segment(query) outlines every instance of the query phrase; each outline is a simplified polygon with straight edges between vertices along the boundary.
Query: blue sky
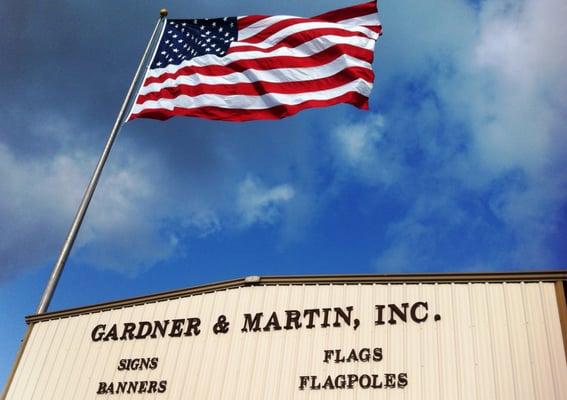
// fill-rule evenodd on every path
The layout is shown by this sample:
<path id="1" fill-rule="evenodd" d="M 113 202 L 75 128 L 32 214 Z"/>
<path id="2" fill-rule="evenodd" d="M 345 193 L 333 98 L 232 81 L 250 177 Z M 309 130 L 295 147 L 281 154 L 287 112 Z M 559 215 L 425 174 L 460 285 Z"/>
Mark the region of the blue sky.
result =
<path id="1" fill-rule="evenodd" d="M 567 206 L 567 51 L 567 3 L 561 0 L 411 1 L 384 0 L 379 4 L 384 33 L 376 45 L 376 80 L 369 113 L 347 106 L 307 111 L 286 120 L 238 124 L 179 118 L 165 122 L 137 120 L 127 124 L 117 140 L 51 306 L 54 310 L 250 275 L 545 270 L 566 268 Z M 157 16 L 159 6 L 169 7 L 171 17 L 210 17 L 252 14 L 313 15 L 356 2 L 342 1 L 167 1 L 161 2 L 120 1 L 74 2 L 56 0 L 46 3 L 9 1 L 9 13 L 0 14 L 0 54 L 8 55 L 0 65 L 0 117 L 0 317 L 0 380 L 3 385 L 25 329 L 23 317 L 35 311 L 46 281 Z"/>

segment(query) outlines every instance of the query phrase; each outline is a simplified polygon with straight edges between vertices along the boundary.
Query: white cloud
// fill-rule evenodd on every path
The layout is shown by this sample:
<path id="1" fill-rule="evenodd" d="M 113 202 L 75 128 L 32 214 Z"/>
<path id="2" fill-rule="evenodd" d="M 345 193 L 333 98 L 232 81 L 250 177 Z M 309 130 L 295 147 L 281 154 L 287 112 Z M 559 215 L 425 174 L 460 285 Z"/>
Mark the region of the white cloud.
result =
<path id="1" fill-rule="evenodd" d="M 386 44 L 379 54 L 390 61 L 377 79 L 388 106 L 380 110 L 386 124 L 378 127 L 372 118 L 353 125 L 351 141 L 333 139 L 333 145 L 342 163 L 336 163 L 342 174 L 348 173 L 368 184 L 386 186 L 394 183 L 408 205 L 406 215 L 388 227 L 388 244 L 378 257 L 377 265 L 380 270 L 390 263 L 397 270 L 418 269 L 511 267 L 516 268 L 556 266 L 547 241 L 556 233 L 561 222 L 562 208 L 567 201 L 567 166 L 564 161 L 567 154 L 567 53 L 564 49 L 567 38 L 567 3 L 560 0 L 495 1 L 481 2 L 477 12 L 466 2 L 415 5 L 412 9 L 382 5 Z M 463 243 L 474 244 L 477 235 L 479 254 L 449 255 Z M 387 160 L 383 170 L 394 170 L 394 180 L 382 179 L 376 173 L 378 160 Z M 337 130 L 338 139 L 346 138 L 350 129 L 342 127 Z M 453 243 L 450 237 L 457 232 L 463 236 Z M 394 139 L 385 146 L 384 137 Z M 425 12 L 421 7 L 442 12 Z M 403 161 L 404 157 L 415 158 L 412 162 Z"/>
<path id="2" fill-rule="evenodd" d="M 389 185 L 398 179 L 402 169 L 403 158 L 403 149 L 394 145 L 395 139 L 392 130 L 389 130 L 385 123 L 385 118 L 381 115 L 371 115 L 363 121 L 344 124 L 337 127 L 332 131 L 331 140 L 331 148 L 334 159 L 335 166 L 345 180 L 353 176 L 370 185 Z"/>
<path id="3" fill-rule="evenodd" d="M 239 212 L 241 225 L 246 227 L 256 223 L 265 224 L 270 224 L 275 222 L 281 216 L 280 207 L 291 200 L 295 196 L 295 192 L 292 186 L 288 184 L 282 184 L 267 189 L 262 183 L 248 175 L 245 180 L 241 182 L 238 189 L 237 206 Z"/>

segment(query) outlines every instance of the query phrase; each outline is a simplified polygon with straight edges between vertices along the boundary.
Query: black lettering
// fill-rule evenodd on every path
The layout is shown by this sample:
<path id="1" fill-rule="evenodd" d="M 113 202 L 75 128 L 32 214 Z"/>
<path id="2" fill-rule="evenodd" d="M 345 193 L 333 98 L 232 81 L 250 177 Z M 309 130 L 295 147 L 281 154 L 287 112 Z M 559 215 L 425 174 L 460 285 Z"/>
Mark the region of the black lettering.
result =
<path id="1" fill-rule="evenodd" d="M 140 384 L 138 391 L 138 393 L 143 394 L 141 393 L 146 393 L 148 385 L 148 381 L 141 381 Z"/>
<path id="2" fill-rule="evenodd" d="M 347 388 L 351 390 L 358 381 L 358 375 L 354 374 L 348 374 L 347 377 L 348 383 Z"/>
<path id="3" fill-rule="evenodd" d="M 136 393 L 138 387 L 138 383 L 140 382 L 135 381 L 133 382 L 128 382 L 128 387 L 127 394 Z"/>
<path id="4" fill-rule="evenodd" d="M 397 322 L 394 318 L 394 314 L 396 314 L 401 321 L 406 322 L 407 322 L 407 309 L 409 304 L 407 303 L 402 303 L 403 310 L 398 307 L 397 305 L 393 304 L 388 304 L 388 306 L 390 310 L 390 318 L 388 322 L 390 324 L 396 324 Z"/>
<path id="5" fill-rule="evenodd" d="M 166 391 L 167 385 L 167 381 L 164 380 L 159 382 L 159 387 L 157 392 L 160 393 L 164 393 Z"/>
<path id="6" fill-rule="evenodd" d="M 428 316 L 427 309 L 428 311 L 428 306 L 427 302 L 417 302 L 411 307 L 410 314 L 411 318 L 414 322 L 421 323 L 427 320 Z M 423 317 L 421 317 L 421 318 L 417 316 L 417 310 L 419 307 L 423 307 L 426 311 Z"/>
<path id="7" fill-rule="evenodd" d="M 138 332 L 136 336 L 136 339 L 144 339 L 149 336 L 152 332 L 152 323 L 147 321 L 141 321 L 139 324 L 138 328 Z"/>
<path id="8" fill-rule="evenodd" d="M 156 381 L 150 381 L 148 391 L 148 393 L 155 393 L 157 392 L 158 382 Z"/>
<path id="9" fill-rule="evenodd" d="M 396 386 L 396 374 L 389 373 L 385 373 L 387 374 L 384 374 L 385 378 L 385 387 L 388 388 L 395 388 Z"/>
<path id="10" fill-rule="evenodd" d="M 125 393 L 127 389 L 128 385 L 128 382 L 118 382 L 116 390 L 116 394 L 118 394 Z"/>
<path id="11" fill-rule="evenodd" d="M 317 376 L 311 376 L 311 384 L 310 389 L 315 390 L 319 390 L 321 388 L 321 384 L 319 383 L 317 383 Z"/>
<path id="12" fill-rule="evenodd" d="M 308 384 L 309 380 L 309 376 L 300 376 L 300 381 L 299 390 L 304 390 L 306 385 Z"/>
<path id="13" fill-rule="evenodd" d="M 96 342 L 101 340 L 103 337 L 105 332 L 104 331 L 105 327 L 106 329 L 106 325 L 102 324 L 101 325 L 97 325 L 92 331 L 91 333 L 91 337 L 92 341 Z"/>
<path id="14" fill-rule="evenodd" d="M 152 358 L 150 363 L 149 368 L 153 370 L 157 368 L 158 363 L 159 359 L 158 357 L 154 357 Z"/>
<path id="15" fill-rule="evenodd" d="M 240 330 L 243 332 L 248 332 L 252 331 L 256 332 L 261 330 L 260 326 L 259 326 L 261 318 L 264 314 L 260 312 L 261 313 L 256 313 L 253 319 L 251 314 L 246 313 L 245 315 L 244 313 L 244 325 L 242 329 Z"/>
<path id="16" fill-rule="evenodd" d="M 334 384 L 333 386 L 333 381 L 331 377 L 332 376 L 327 376 L 327 377 L 324 384 L 323 383 L 322 389 L 331 390 L 335 389 Z"/>
<path id="17" fill-rule="evenodd" d="M 368 389 L 370 387 L 371 383 L 371 378 L 369 375 L 365 374 L 362 374 L 359 379 L 359 383 L 360 387 L 364 389 Z"/>
<path id="18" fill-rule="evenodd" d="M 106 394 L 106 392 L 107 384 L 104 382 L 99 382 L 99 386 L 97 392 L 97 394 Z"/>
<path id="19" fill-rule="evenodd" d="M 300 311 L 296 310 L 287 310 L 285 311 L 286 315 L 286 324 L 283 328 L 287 330 L 294 329 L 299 329 L 302 325 L 300 321 L 301 315 Z M 292 326 L 292 322 L 293 324 L 295 326 Z"/>
<path id="20" fill-rule="evenodd" d="M 182 333 L 182 328 L 185 320 L 183 319 L 175 319 L 173 320 L 172 321 L 172 325 L 171 330 L 169 334 L 170 337 L 181 337 Z"/>
<path id="21" fill-rule="evenodd" d="M 184 335 L 187 336 L 193 336 L 193 335 L 197 336 L 201 333 L 199 327 L 202 321 L 198 318 L 188 318 L 187 321 L 188 321 L 188 325 L 186 331 Z"/>
<path id="22" fill-rule="evenodd" d="M 334 308 L 336 314 L 335 321 L 333 324 L 334 327 L 339 327 L 342 325 L 339 321 L 339 317 L 343 319 L 344 323 L 349 326 L 351 325 L 351 313 L 353 309 L 353 306 L 349 306 L 345 309 L 348 311 L 348 314 L 344 312 L 342 308 L 338 307 Z"/>
<path id="23" fill-rule="evenodd" d="M 319 316 L 319 309 L 307 309 L 305 310 L 304 311 L 304 317 L 308 317 L 308 322 L 305 326 L 305 328 L 310 329 L 314 328 L 314 319 L 315 315 Z"/>
<path id="24" fill-rule="evenodd" d="M 384 305 L 376 305 L 375 307 L 377 311 L 377 318 L 375 321 L 375 325 L 384 325 L 385 323 L 383 317 L 383 311 L 385 307 Z"/>
<path id="25" fill-rule="evenodd" d="M 323 362 L 328 363 L 332 356 L 334 352 L 334 350 L 324 350 L 324 358 Z"/>
<path id="26" fill-rule="evenodd" d="M 169 324 L 170 320 L 166 320 L 164 321 L 154 321 L 154 325 L 153 330 L 151 336 L 151 338 L 157 338 L 157 331 L 159 331 L 159 333 L 162 338 L 165 337 L 167 328 Z"/>
<path id="27" fill-rule="evenodd" d="M 117 369 L 118 371 L 122 371 L 127 369 L 127 364 L 128 360 L 126 359 L 121 359 L 119 362 Z"/>
<path id="28" fill-rule="evenodd" d="M 265 331 L 277 330 L 281 330 L 282 329 L 278 319 L 277 314 L 276 312 L 273 312 L 270 317 L 263 329 Z"/>
<path id="29" fill-rule="evenodd" d="M 117 326 L 115 323 L 103 339 L 103 341 L 105 341 L 114 340 L 114 341 L 118 340 L 117 331 Z"/>
<path id="30" fill-rule="evenodd" d="M 378 389 L 382 388 L 383 384 L 382 381 L 379 381 L 379 375 L 372 374 L 372 388 L 374 389 Z"/>
<path id="31" fill-rule="evenodd" d="M 136 323 L 124 323 L 124 327 L 123 332 L 120 338 L 120 340 L 130 340 L 134 339 L 134 331 L 136 327 Z"/>
<path id="32" fill-rule="evenodd" d="M 364 348 L 360 350 L 358 356 L 360 361 L 362 362 L 366 362 L 370 361 L 371 356 L 370 349 L 368 348 Z"/>
<path id="33" fill-rule="evenodd" d="M 347 357 L 346 362 L 356 362 L 358 361 L 357 352 L 356 353 L 355 349 L 352 349 L 349 354 L 348 359 Z"/>
<path id="34" fill-rule="evenodd" d="M 322 328 L 326 328 L 330 327 L 329 319 L 329 315 L 332 310 L 331 308 L 322 308 L 323 314 L 323 321 L 321 325 Z"/>
<path id="35" fill-rule="evenodd" d="M 335 387 L 338 389 L 344 389 L 346 385 L 346 376 L 344 375 L 339 375 L 335 377 Z"/>
<path id="36" fill-rule="evenodd" d="M 378 362 L 382 360 L 383 359 L 383 355 L 382 348 L 374 348 L 373 351 L 373 361 Z"/>
<path id="37" fill-rule="evenodd" d="M 399 388 L 403 388 L 407 386 L 408 382 L 407 375 L 407 373 L 401 373 L 399 374 L 398 375 L 398 386 Z"/>

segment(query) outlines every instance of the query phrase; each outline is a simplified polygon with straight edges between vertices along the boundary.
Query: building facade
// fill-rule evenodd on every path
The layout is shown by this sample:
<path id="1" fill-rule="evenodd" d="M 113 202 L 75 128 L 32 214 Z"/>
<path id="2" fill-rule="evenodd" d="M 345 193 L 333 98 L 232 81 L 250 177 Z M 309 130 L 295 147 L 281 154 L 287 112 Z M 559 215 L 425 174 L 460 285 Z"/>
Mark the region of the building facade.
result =
<path id="1" fill-rule="evenodd" d="M 4 393 L 5 399 L 331 399 L 567 399 L 567 367 L 566 360 L 567 310 L 565 302 L 566 271 L 542 273 L 433 275 L 252 277 L 148 296 L 27 317 L 29 327 Z"/>

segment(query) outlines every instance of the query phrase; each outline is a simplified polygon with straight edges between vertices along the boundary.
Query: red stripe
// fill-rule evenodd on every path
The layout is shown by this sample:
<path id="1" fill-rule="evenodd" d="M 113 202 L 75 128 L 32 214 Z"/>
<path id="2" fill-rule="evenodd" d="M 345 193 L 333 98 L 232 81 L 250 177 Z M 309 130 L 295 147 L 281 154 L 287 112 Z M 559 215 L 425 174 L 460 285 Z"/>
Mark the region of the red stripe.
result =
<path id="1" fill-rule="evenodd" d="M 340 96 L 331 99 L 323 100 L 310 100 L 297 105 L 280 105 L 265 109 L 258 110 L 236 109 L 228 109 L 217 107 L 202 107 L 189 109 L 176 107 L 172 110 L 160 109 L 151 109 L 143 110 L 139 113 L 130 115 L 129 121 L 136 118 L 148 118 L 161 120 L 165 120 L 175 116 L 189 116 L 215 120 L 231 121 L 270 120 L 280 119 L 291 116 L 305 109 L 326 107 L 342 103 L 347 103 L 364 110 L 368 110 L 368 98 L 357 92 L 349 92 Z"/>
<path id="2" fill-rule="evenodd" d="M 377 33 L 380 35 L 382 35 L 382 26 L 380 25 L 364 25 L 364 27 Z"/>
<path id="3" fill-rule="evenodd" d="M 142 104 L 147 101 L 163 99 L 174 99 L 182 95 L 194 97 L 205 94 L 232 95 L 240 95 L 259 96 L 270 93 L 289 94 L 295 94 L 312 92 L 337 88 L 357 79 L 363 79 L 368 82 L 372 83 L 374 79 L 374 74 L 372 70 L 360 67 L 350 67 L 328 77 L 310 80 L 294 82 L 243 82 L 235 84 L 214 84 L 180 85 L 173 87 L 164 88 L 158 91 L 139 96 L 136 101 L 137 104 Z"/>
<path id="4" fill-rule="evenodd" d="M 298 68 L 317 67 L 328 63 L 343 55 L 349 55 L 372 64 L 373 56 L 373 51 L 364 49 L 348 44 L 337 44 L 326 49 L 317 54 L 306 57 L 280 56 L 262 58 L 247 60 L 237 60 L 225 66 L 218 65 L 196 66 L 191 66 L 183 67 L 172 73 L 164 73 L 157 77 L 149 77 L 144 81 L 144 86 L 154 83 L 161 83 L 168 79 L 174 79 L 179 76 L 183 75 L 188 76 L 197 73 L 209 76 L 221 76 L 236 72 L 242 72 L 250 69 L 259 70 L 268 70 L 284 68 Z"/>
<path id="5" fill-rule="evenodd" d="M 278 32 L 284 29 L 294 25 L 300 25 L 304 23 L 321 22 L 316 20 L 303 18 L 291 18 L 275 23 L 269 26 L 265 29 L 250 37 L 243 40 L 239 40 L 240 42 L 253 44 L 260 43 L 264 41 L 272 36 Z M 332 28 L 312 28 L 299 33 L 307 34 L 311 31 L 315 31 L 327 29 L 334 29 Z M 359 32 L 353 32 L 346 29 L 342 29 L 337 27 L 336 30 L 341 30 L 349 32 L 356 33 L 356 36 L 369 37 L 363 33 Z M 375 30 L 373 29 L 369 27 L 369 29 Z M 295 33 L 290 35 L 295 35 Z"/>
<path id="6" fill-rule="evenodd" d="M 313 22 L 313 21 L 307 18 L 296 17 L 292 17 L 275 23 L 267 27 L 253 36 L 252 36 L 242 41 L 248 43 L 259 43 L 281 30 L 293 25 L 300 25 L 298 24 Z"/>
<path id="7" fill-rule="evenodd" d="M 330 22 L 338 22 L 353 18 L 359 17 L 375 13 L 377 13 L 377 5 L 375 0 L 370 2 L 361 4 L 331 11 L 311 18 L 315 19 L 324 20 Z"/>
<path id="8" fill-rule="evenodd" d="M 354 32 L 338 28 L 320 28 L 299 32 L 297 32 L 287 37 L 277 44 L 271 47 L 264 49 L 252 45 L 246 46 L 231 46 L 229 49 L 228 54 L 239 52 L 248 51 L 270 52 L 280 48 L 293 48 L 320 37 L 328 35 L 331 35 L 343 37 L 361 37 L 368 38 L 368 36 L 359 32 Z M 239 43 L 247 43 L 247 40 Z"/>
<path id="9" fill-rule="evenodd" d="M 240 30 L 244 29 L 253 24 L 261 20 L 270 17 L 267 15 L 253 15 L 249 16 L 245 16 L 240 18 L 238 18 L 237 23 L 238 30 Z"/>

